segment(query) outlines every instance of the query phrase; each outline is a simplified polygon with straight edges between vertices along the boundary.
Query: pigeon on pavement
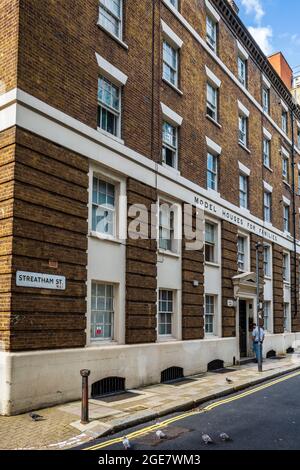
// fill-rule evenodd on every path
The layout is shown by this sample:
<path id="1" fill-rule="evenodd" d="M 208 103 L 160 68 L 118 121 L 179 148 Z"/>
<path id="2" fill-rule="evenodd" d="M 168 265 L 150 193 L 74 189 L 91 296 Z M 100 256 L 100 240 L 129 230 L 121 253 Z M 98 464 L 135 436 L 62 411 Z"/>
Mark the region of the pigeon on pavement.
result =
<path id="1" fill-rule="evenodd" d="M 44 419 L 43 416 L 40 415 L 36 413 L 32 412 L 30 413 L 29 414 L 29 415 L 33 421 L 40 421 Z"/>
<path id="2" fill-rule="evenodd" d="M 202 437 L 203 442 L 207 445 L 210 444 L 214 443 L 213 442 L 212 438 L 207 434 L 203 434 Z"/>
<path id="3" fill-rule="evenodd" d="M 163 439 L 167 436 L 166 435 L 163 431 L 159 430 L 157 430 L 156 433 L 156 435 L 158 439 Z"/>
<path id="4" fill-rule="evenodd" d="M 234 383 L 233 382 L 230 378 L 226 377 L 226 382 L 230 384 Z"/>
<path id="5" fill-rule="evenodd" d="M 129 439 L 125 436 L 122 442 L 123 444 L 123 448 L 124 446 L 125 450 L 127 450 L 131 448 L 131 445 Z"/>
<path id="6" fill-rule="evenodd" d="M 221 436 L 219 436 L 222 441 L 227 442 L 231 441 L 232 440 L 228 434 L 224 432 L 219 435 Z"/>

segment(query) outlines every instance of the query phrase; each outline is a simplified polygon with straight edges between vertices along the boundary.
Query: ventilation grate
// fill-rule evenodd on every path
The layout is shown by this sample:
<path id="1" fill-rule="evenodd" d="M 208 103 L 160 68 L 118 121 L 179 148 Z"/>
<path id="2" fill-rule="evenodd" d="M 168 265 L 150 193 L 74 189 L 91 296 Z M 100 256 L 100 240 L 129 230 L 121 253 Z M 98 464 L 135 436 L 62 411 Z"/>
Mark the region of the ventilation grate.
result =
<path id="1" fill-rule="evenodd" d="M 216 359 L 218 360 L 214 360 L 209 363 L 208 363 L 207 367 L 207 371 L 209 372 L 218 370 L 223 369 L 224 369 L 224 361 L 220 360 Z"/>
<path id="2" fill-rule="evenodd" d="M 171 382 L 184 378 L 183 369 L 184 368 L 178 367 L 171 367 L 166 369 L 161 372 L 161 383 L 166 383 Z"/>
<path id="3" fill-rule="evenodd" d="M 109 377 L 101 380 L 92 384 L 92 388 L 91 393 L 92 398 L 97 398 L 102 396 L 111 395 L 113 394 L 125 392 L 125 378 L 117 377 Z"/>
<path id="4" fill-rule="evenodd" d="M 266 358 L 275 358 L 276 356 L 276 351 L 272 350 L 271 350 L 266 354 Z"/>

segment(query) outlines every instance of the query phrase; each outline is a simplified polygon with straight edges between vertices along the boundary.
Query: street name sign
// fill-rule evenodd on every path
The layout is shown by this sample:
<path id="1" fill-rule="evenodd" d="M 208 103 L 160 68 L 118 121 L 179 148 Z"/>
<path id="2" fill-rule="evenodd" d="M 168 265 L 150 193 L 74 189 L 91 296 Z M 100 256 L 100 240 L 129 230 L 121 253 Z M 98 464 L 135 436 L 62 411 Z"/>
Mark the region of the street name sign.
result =
<path id="1" fill-rule="evenodd" d="M 39 273 L 31 272 L 17 271 L 16 276 L 16 285 L 20 287 L 35 288 L 45 289 L 60 290 L 66 290 L 66 278 L 63 276 L 51 275 L 53 274 Z"/>

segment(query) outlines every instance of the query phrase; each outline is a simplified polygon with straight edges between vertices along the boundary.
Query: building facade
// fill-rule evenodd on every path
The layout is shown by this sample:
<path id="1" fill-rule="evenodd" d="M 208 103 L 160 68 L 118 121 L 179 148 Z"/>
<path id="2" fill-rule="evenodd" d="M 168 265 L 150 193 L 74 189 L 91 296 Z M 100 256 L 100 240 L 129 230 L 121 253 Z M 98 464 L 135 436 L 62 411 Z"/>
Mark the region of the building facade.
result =
<path id="1" fill-rule="evenodd" d="M 80 368 L 91 369 L 91 385 L 111 376 L 122 378 L 127 389 L 162 381 L 162 372 L 174 366 L 187 375 L 206 371 L 211 361 L 220 360 L 227 366 L 251 355 L 250 331 L 260 308 L 267 334 L 263 353 L 284 353 L 300 339 L 299 273 L 300 233 L 300 140 L 295 140 L 300 126 L 300 108 L 295 106 L 290 92 L 240 20 L 230 1 L 224 0 L 94 0 L 54 2 L 3 0 L 0 7 L 0 90 L 0 392 L 0 413 L 10 414 L 79 398 L 81 391 Z M 190 251 L 185 237 L 182 210 L 185 204 L 193 205 L 192 228 L 197 222 L 197 212 L 204 213 L 204 248 Z M 136 216 L 135 205 L 141 205 L 143 237 L 131 235 Z M 258 251 L 260 286 L 259 301 L 256 292 L 256 256 Z M 172 206 L 172 212 L 164 211 L 164 206 Z"/>

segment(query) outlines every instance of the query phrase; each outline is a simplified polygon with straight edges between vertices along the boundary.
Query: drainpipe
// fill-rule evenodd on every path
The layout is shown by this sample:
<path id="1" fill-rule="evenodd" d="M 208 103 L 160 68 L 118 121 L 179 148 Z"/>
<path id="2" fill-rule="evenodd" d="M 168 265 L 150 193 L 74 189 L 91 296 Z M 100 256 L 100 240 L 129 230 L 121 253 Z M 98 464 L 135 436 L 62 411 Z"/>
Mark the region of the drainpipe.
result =
<path id="1" fill-rule="evenodd" d="M 295 165 L 296 167 L 295 158 L 295 138 L 294 125 L 295 121 L 294 116 L 294 111 L 295 110 L 291 109 L 291 116 L 292 138 L 292 150 L 291 154 L 292 160 L 291 158 L 292 170 L 292 195 L 293 217 L 293 238 L 294 250 L 293 254 L 294 260 L 294 277 L 293 281 L 294 307 L 294 318 L 298 317 L 297 294 L 297 252 L 296 229 L 296 202 L 295 179 Z"/>
<path id="2" fill-rule="evenodd" d="M 258 242 L 257 244 L 256 242 L 256 285 L 257 307 L 257 320 L 258 338 L 259 342 L 258 343 L 259 352 L 257 360 L 258 364 L 258 372 L 262 372 L 262 358 L 263 348 L 261 343 L 260 342 L 261 335 L 260 314 L 260 282 L 259 261 L 259 251 L 261 247 L 264 247 L 262 243 Z"/>

